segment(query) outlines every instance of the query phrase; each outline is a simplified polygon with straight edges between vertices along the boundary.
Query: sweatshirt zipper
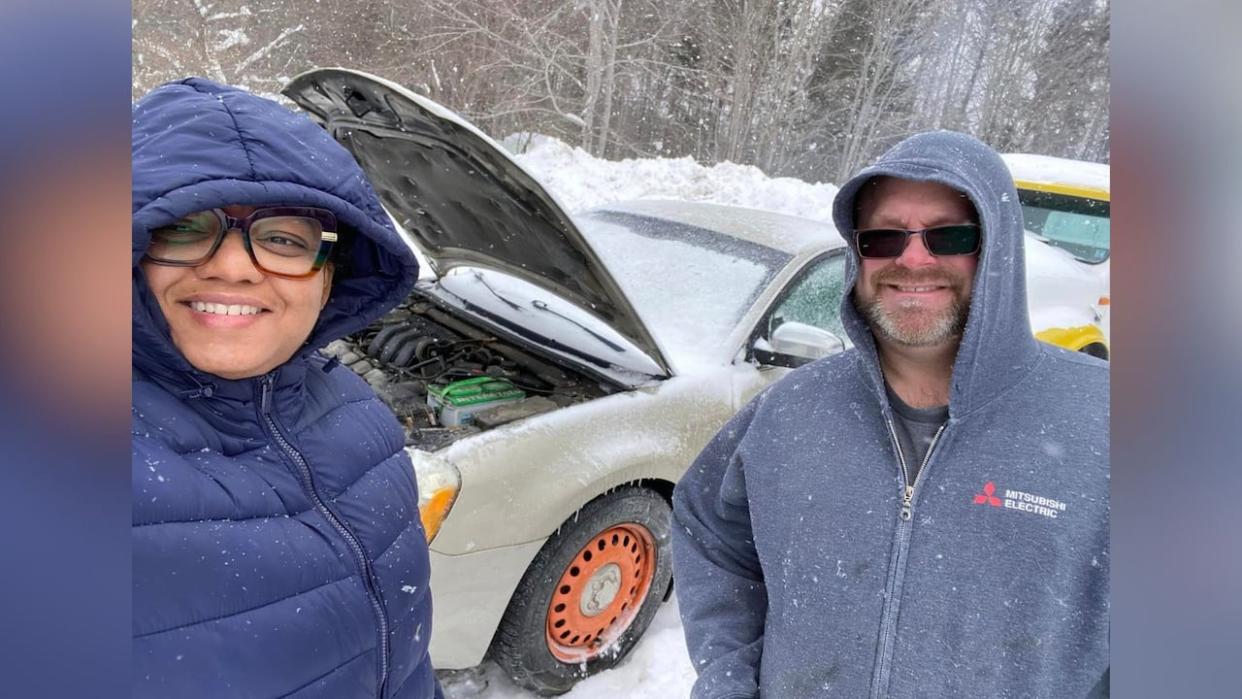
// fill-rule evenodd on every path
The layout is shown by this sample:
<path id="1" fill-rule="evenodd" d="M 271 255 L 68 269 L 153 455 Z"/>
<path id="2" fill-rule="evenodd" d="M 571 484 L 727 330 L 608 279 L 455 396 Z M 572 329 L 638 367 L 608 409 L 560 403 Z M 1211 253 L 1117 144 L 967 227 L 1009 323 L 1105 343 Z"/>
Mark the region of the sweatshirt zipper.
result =
<path id="1" fill-rule="evenodd" d="M 913 523 L 913 511 L 916 489 L 926 473 L 927 465 L 946 426 L 942 424 L 933 436 L 913 483 L 910 479 L 904 453 L 901 449 L 891 417 L 884 417 L 894 449 L 897 455 L 903 481 L 902 502 L 897 529 L 893 556 L 891 561 L 881 622 L 881 633 L 871 695 L 875 699 L 883 699 L 886 695 L 886 689 L 890 676 L 896 623 L 900 603 L 899 599 L 903 585 L 907 551 Z"/>
<path id="2" fill-rule="evenodd" d="M 914 484 L 910 483 L 906 462 L 895 433 L 895 428 L 890 418 L 888 424 L 890 435 L 898 455 L 903 478 L 905 485 L 900 516 L 902 520 L 908 521 L 912 520 L 913 500 L 916 487 L 926 471 L 926 466 L 941 435 L 947 425 L 942 423 L 933 436 L 915 479 Z"/>
<path id="3" fill-rule="evenodd" d="M 291 459 L 298 468 L 304 487 L 318 510 L 346 542 L 354 557 L 356 565 L 362 570 L 364 586 L 367 596 L 377 620 L 379 633 L 380 666 L 377 696 L 383 698 L 388 674 L 389 648 L 388 620 L 377 593 L 373 570 L 357 538 L 327 506 L 316 489 L 308 463 L 286 438 L 271 415 L 270 408 L 273 374 L 269 373 L 261 378 L 260 414 L 275 442 L 284 454 Z"/>

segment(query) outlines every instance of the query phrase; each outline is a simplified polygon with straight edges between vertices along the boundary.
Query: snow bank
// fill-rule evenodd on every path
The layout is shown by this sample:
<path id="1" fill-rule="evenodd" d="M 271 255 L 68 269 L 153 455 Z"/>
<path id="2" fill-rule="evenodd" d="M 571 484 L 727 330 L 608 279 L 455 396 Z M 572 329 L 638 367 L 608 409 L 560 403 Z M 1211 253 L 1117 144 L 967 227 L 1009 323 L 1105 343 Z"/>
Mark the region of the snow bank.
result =
<path id="1" fill-rule="evenodd" d="M 690 157 L 629 159 L 614 161 L 600 159 L 552 137 L 535 134 L 514 134 L 500 141 L 523 167 L 547 188 L 558 201 L 571 213 L 615 202 L 634 199 L 676 199 L 713 202 L 763 209 L 831 222 L 831 205 L 838 187 L 825 183 L 809 183 L 793 178 L 770 178 L 757 167 L 726 162 L 711 166 L 703 166 Z"/>

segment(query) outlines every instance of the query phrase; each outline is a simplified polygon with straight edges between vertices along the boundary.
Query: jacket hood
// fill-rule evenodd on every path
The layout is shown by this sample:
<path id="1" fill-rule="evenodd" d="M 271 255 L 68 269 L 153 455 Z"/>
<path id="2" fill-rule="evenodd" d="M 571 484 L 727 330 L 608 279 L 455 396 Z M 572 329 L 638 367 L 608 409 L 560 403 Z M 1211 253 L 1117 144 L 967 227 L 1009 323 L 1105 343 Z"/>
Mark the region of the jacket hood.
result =
<path id="1" fill-rule="evenodd" d="M 418 266 L 413 253 L 396 232 L 366 178 L 350 154 L 307 117 L 245 91 L 199 78 L 190 78 L 155 88 L 132 107 L 132 195 L 133 357 L 135 366 L 164 375 L 184 374 L 194 384 L 223 382 L 194 369 L 172 343 L 167 324 L 137 265 L 148 246 L 151 229 L 176 221 L 187 213 L 229 205 L 283 204 L 315 206 L 331 210 L 352 238 L 344 273 L 339 268 L 328 300 L 306 343 L 289 364 L 335 339 L 361 329 L 404 300 L 417 280 Z"/>
<path id="2" fill-rule="evenodd" d="M 1030 327 L 1026 297 L 1022 212 L 1012 178 L 997 152 L 973 137 L 955 132 L 938 131 L 915 135 L 894 146 L 875 163 L 863 169 L 840 188 L 834 200 L 833 218 L 840 235 L 849 241 L 854 224 L 855 199 L 862 186 L 873 177 L 888 176 L 909 180 L 937 182 L 966 194 L 978 212 L 983 232 L 982 247 L 973 285 L 969 315 L 954 366 L 950 398 L 950 414 L 959 418 L 996 397 L 1022 379 L 1037 361 L 1041 351 Z M 857 347 L 881 402 L 885 402 L 882 377 L 873 337 L 866 322 L 854 306 L 851 295 L 844 296 L 841 310 L 846 330 Z M 856 254 L 849 255 L 845 280 L 849 289 L 855 284 L 859 268 Z"/>

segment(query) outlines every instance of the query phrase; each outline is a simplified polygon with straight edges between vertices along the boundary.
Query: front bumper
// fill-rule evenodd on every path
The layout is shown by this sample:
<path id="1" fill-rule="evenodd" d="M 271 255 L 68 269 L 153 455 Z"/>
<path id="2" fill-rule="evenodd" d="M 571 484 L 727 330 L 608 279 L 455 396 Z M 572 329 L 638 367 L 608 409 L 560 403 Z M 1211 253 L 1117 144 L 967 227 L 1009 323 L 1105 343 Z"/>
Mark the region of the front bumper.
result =
<path id="1" fill-rule="evenodd" d="M 1036 333 L 1036 338 L 1042 341 L 1074 351 L 1078 351 L 1091 344 L 1101 344 L 1108 348 L 1108 343 L 1100 329 L 1093 324 L 1069 328 L 1049 328 Z"/>
<path id="2" fill-rule="evenodd" d="M 433 615 L 430 651 L 433 666 L 438 669 L 462 669 L 481 663 L 514 591 L 530 563 L 547 539 L 459 555 L 448 555 L 432 550 L 430 554 Z"/>

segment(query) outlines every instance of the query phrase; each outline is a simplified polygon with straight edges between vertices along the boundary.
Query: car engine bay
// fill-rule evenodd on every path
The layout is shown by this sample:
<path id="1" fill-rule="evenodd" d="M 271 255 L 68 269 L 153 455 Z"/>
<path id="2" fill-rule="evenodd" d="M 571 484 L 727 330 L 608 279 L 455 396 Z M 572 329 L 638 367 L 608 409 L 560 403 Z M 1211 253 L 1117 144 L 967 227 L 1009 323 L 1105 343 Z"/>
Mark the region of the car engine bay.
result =
<path id="1" fill-rule="evenodd" d="M 407 445 L 433 452 L 460 439 L 521 419 L 601 397 L 621 389 L 539 357 L 475 326 L 415 294 L 380 320 L 356 334 L 330 343 L 322 352 L 363 377 L 395 414 L 405 429 Z"/>

